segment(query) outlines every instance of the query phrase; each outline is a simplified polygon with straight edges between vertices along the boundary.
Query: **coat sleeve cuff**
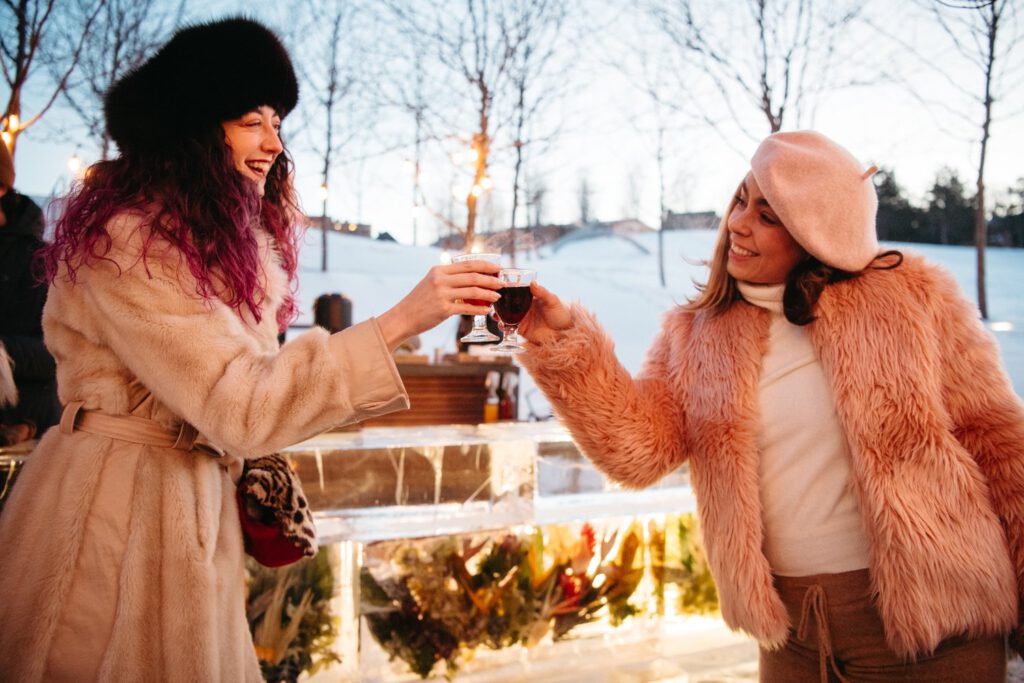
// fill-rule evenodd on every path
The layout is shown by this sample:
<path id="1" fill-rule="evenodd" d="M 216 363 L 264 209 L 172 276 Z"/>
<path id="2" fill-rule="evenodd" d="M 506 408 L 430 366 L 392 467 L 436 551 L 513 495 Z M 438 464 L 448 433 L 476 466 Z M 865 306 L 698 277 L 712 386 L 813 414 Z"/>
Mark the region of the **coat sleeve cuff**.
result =
<path id="1" fill-rule="evenodd" d="M 532 373 L 535 368 L 560 375 L 573 375 L 583 371 L 605 352 L 610 352 L 614 357 L 614 345 L 593 314 L 577 302 L 573 302 L 570 306 L 573 322 L 569 328 L 557 332 L 554 338 L 542 344 L 527 342 L 525 346 L 527 351 L 519 357 L 524 366 Z"/>
<path id="2" fill-rule="evenodd" d="M 338 358 L 342 367 L 349 368 L 348 379 L 348 388 L 354 412 L 354 421 L 360 421 L 410 407 L 410 402 L 399 372 L 376 319 L 372 318 L 333 335 L 328 342 L 332 353 Z"/>

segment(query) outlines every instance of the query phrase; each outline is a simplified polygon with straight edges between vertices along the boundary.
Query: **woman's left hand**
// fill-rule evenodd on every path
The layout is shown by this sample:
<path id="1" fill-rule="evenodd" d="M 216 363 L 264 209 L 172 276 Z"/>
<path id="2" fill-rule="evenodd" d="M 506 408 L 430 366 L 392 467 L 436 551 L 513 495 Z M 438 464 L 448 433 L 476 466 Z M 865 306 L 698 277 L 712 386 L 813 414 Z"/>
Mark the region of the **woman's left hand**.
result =
<path id="1" fill-rule="evenodd" d="M 396 305 L 381 315 L 377 319 L 389 348 L 395 350 L 405 339 L 435 327 L 454 314 L 485 315 L 489 313 L 491 304 L 500 298 L 496 291 L 503 285 L 497 276 L 501 269 L 499 265 L 480 260 L 433 267 L 421 281 Z M 484 305 L 477 305 L 468 301 L 488 302 Z"/>
<path id="2" fill-rule="evenodd" d="M 519 330 L 529 342 L 542 344 L 555 338 L 559 332 L 572 326 L 573 322 L 572 314 L 559 297 L 535 281 L 530 285 L 534 300 L 533 304 L 528 314 L 519 326 Z"/>

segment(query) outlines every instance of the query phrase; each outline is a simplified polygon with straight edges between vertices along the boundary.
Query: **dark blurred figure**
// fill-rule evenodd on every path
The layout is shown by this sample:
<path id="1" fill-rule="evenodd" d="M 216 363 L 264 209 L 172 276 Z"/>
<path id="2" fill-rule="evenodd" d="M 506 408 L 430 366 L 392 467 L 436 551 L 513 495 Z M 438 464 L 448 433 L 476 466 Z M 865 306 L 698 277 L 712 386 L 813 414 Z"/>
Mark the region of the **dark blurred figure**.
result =
<path id="1" fill-rule="evenodd" d="M 352 326 L 353 302 L 349 297 L 338 293 L 324 293 L 315 300 L 313 309 L 315 325 L 322 327 L 332 334 L 346 329 Z"/>
<path id="2" fill-rule="evenodd" d="M 58 422 L 60 411 L 56 390 L 55 362 L 43 343 L 42 314 L 48 288 L 38 280 L 33 255 L 43 244 L 44 217 L 41 210 L 32 200 L 13 189 L 15 175 L 12 158 L 6 146 L 0 142 L 0 339 L 10 359 L 18 395 L 17 404 L 0 409 L 0 445 L 9 445 L 33 438 Z"/>

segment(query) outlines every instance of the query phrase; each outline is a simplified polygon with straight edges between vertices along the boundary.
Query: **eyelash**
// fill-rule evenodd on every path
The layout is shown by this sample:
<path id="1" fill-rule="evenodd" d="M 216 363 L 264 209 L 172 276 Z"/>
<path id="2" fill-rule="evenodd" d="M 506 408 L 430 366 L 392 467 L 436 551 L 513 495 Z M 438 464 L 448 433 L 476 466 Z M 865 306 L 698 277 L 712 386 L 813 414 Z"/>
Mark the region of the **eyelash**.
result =
<path id="1" fill-rule="evenodd" d="M 245 122 L 243 125 L 247 127 L 258 127 L 262 125 L 262 121 L 256 120 L 254 121 Z M 275 123 L 271 125 L 274 128 L 275 132 L 280 133 L 281 129 L 281 123 Z"/>
<path id="2" fill-rule="evenodd" d="M 760 215 L 761 220 L 770 225 L 778 225 L 778 221 L 765 212 Z M 740 194 L 735 195 L 735 200 L 736 204 L 741 206 L 745 206 L 746 202 L 745 198 Z"/>

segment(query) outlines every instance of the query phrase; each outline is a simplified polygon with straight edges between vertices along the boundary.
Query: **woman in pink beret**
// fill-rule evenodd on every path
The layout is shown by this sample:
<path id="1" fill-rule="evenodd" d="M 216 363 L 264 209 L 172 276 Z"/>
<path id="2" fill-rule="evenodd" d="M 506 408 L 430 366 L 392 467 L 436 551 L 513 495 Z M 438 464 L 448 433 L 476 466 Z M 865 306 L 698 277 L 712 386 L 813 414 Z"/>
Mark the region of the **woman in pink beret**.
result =
<path id="1" fill-rule="evenodd" d="M 688 462 L 710 565 L 718 587 L 724 621 L 760 641 L 760 681 L 1005 681 L 1007 636 L 1018 653 L 1022 650 L 1020 606 L 1024 590 L 1024 409 L 1001 366 L 997 346 L 948 272 L 915 255 L 879 250 L 875 230 L 877 199 L 871 175 L 848 151 L 820 133 L 801 131 L 776 133 L 761 142 L 722 222 L 707 281 L 694 299 L 668 312 L 638 376 L 631 377 L 615 357 L 613 344 L 592 314 L 535 284 L 535 306 L 521 328 L 529 343 L 523 362 L 585 452 L 611 479 L 631 487 L 644 487 Z"/>

